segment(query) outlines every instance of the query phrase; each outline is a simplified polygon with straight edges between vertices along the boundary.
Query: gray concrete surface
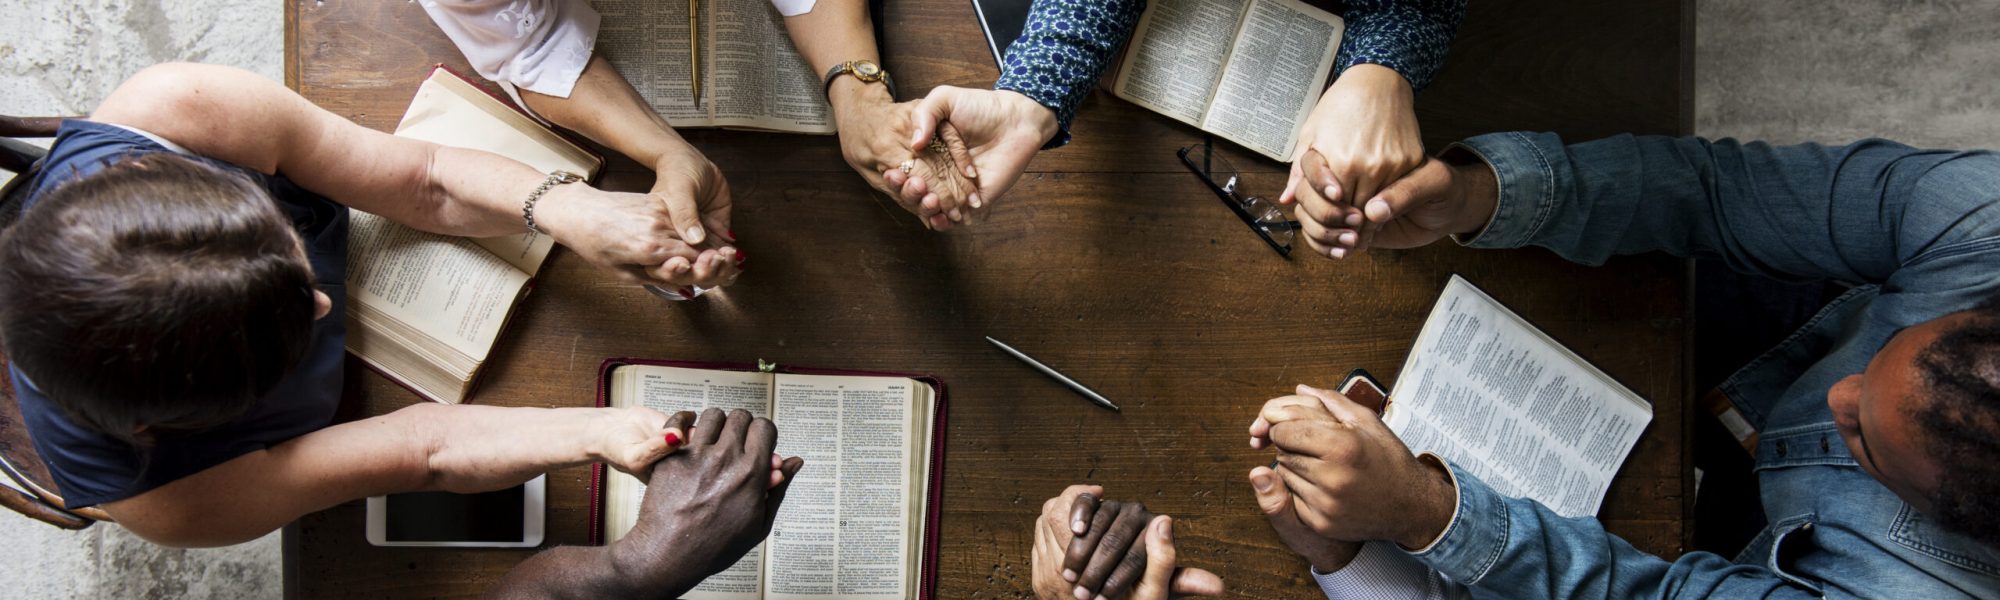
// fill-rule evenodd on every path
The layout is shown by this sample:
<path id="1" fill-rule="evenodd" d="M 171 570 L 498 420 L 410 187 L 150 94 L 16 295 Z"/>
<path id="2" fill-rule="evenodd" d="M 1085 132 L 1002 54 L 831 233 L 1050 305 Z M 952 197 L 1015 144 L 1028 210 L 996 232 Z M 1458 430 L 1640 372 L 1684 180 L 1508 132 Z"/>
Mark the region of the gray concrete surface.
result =
<path id="1" fill-rule="evenodd" d="M 1787 142 L 1814 141 L 1836 143 L 1880 135 L 1927 147 L 2000 147 L 2000 2 L 1965 0 L 1916 2 L 1796 0 L 1698 0 L 1697 134 Z M 0 93 L 0 113 L 22 115 L 83 114 L 128 75 L 156 61 L 187 60 L 240 66 L 276 79 L 280 77 L 282 3 L 271 0 L 0 0 Z M 114 525 L 99 525 L 83 532 L 63 532 L 11 515 L 0 514 L 0 598 L 265 598 L 281 593 L 276 534 L 233 548 L 193 551 L 160 550 Z"/>

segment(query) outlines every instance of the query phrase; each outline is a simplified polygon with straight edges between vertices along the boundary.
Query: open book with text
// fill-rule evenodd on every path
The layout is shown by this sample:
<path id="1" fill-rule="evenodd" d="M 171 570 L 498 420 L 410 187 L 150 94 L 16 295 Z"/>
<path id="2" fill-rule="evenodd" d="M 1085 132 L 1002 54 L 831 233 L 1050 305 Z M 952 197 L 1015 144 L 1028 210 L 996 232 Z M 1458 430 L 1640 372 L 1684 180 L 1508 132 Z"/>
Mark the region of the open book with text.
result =
<path id="1" fill-rule="evenodd" d="M 1595 516 L 1611 481 L 1654 414 L 1650 403 L 1562 346 L 1462 278 L 1454 275 L 1433 309 L 1399 375 L 1383 418 L 1413 453 L 1433 452 L 1461 466 L 1501 494 L 1532 499 L 1567 517 Z"/>
<path id="2" fill-rule="evenodd" d="M 476 375 L 514 309 L 553 246 L 551 236 L 510 235 L 492 238 L 462 238 L 419 231 L 363 211 L 351 210 L 346 285 L 347 349 L 375 370 L 431 400 L 458 404 L 470 395 Z M 451 146 L 487 151 L 519 161 L 543 172 L 561 169 L 594 178 L 603 159 L 546 128 L 449 71 L 440 67 L 421 85 L 395 135 Z"/>
<path id="3" fill-rule="evenodd" d="M 926 600 L 934 586 L 944 414 L 942 383 L 933 378 L 882 374 L 843 375 L 836 371 L 768 372 L 715 365 L 615 359 L 605 363 L 600 380 L 600 403 L 615 407 L 643 406 L 666 412 L 741 409 L 774 422 L 779 431 L 776 453 L 805 458 L 805 465 L 791 484 L 768 539 L 733 566 L 708 578 L 685 597 L 691 600 L 733 600 L 835 598 L 889 600 Z M 605 470 L 600 464 L 594 478 L 593 535 L 606 542 L 617 541 L 637 523 L 646 485 L 630 475 Z"/>
<path id="4" fill-rule="evenodd" d="M 1276 160 L 1290 162 L 1297 133 L 1325 88 L 1340 45 L 1344 24 L 1339 17 L 1296 0 L 1152 0 L 1142 15 L 1112 89 L 1121 98 L 1222 137 Z"/>
<path id="5" fill-rule="evenodd" d="M 601 16 L 596 48 L 673 127 L 717 127 L 801 133 L 831 134 L 836 131 L 819 75 L 793 47 L 781 17 L 769 0 L 705 0 L 699 3 L 700 43 L 691 45 L 689 3 L 669 0 L 594 0 L 591 4 Z M 697 104 L 692 87 L 692 45 L 701 50 L 702 99 Z"/>

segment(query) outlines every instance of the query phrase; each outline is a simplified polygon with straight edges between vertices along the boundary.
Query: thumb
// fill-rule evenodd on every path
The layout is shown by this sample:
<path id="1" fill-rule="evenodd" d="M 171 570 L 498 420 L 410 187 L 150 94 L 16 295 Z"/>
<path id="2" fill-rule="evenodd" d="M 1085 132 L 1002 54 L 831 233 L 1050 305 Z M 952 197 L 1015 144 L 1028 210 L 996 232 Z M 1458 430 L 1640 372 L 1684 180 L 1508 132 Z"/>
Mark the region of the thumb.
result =
<path id="1" fill-rule="evenodd" d="M 935 135 L 940 122 L 949 120 L 952 107 L 958 88 L 950 86 L 939 86 L 921 99 L 911 113 L 912 132 L 908 147 L 914 152 L 920 152 L 926 148 Z"/>
<path id="2" fill-rule="evenodd" d="M 1381 189 L 1374 198 L 1367 200 L 1363 210 L 1368 221 L 1375 223 L 1385 223 L 1406 214 L 1420 204 L 1433 200 L 1450 183 L 1446 174 L 1449 170 L 1428 168 L 1429 159 L 1405 175 Z"/>
<path id="3" fill-rule="evenodd" d="M 1274 471 L 1268 467 L 1261 466 L 1251 469 L 1249 478 L 1261 510 L 1275 525 L 1296 523 L 1298 518 L 1294 510 L 1293 496 Z"/>
<path id="4" fill-rule="evenodd" d="M 1203 596 L 1214 597 L 1223 595 L 1224 587 L 1221 578 L 1212 572 L 1196 568 L 1178 568 L 1176 552 L 1172 539 L 1172 517 L 1161 515 L 1153 520 L 1144 537 L 1147 559 L 1146 571 L 1139 587 L 1132 598 L 1149 600 L 1185 596 Z"/>
<path id="5" fill-rule="evenodd" d="M 701 223 L 699 208 L 693 194 L 681 193 L 664 193 L 656 188 L 652 195 L 667 208 L 670 220 L 677 235 L 690 246 L 697 246 L 705 240 L 706 232 Z"/>

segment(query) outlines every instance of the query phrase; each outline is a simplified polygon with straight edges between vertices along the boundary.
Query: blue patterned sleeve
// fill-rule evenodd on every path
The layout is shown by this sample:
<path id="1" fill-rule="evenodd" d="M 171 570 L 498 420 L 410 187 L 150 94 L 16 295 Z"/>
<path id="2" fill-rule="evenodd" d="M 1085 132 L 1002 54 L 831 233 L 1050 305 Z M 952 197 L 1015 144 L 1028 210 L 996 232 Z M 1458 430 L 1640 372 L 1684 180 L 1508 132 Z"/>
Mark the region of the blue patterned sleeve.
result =
<path id="1" fill-rule="evenodd" d="M 1378 64 L 1398 72 L 1418 91 L 1428 85 L 1443 66 L 1449 46 L 1464 15 L 1468 0 L 1349 0 L 1343 15 L 1347 28 L 1336 62 L 1336 72 L 1342 72 L 1357 64 Z"/>
<path id="2" fill-rule="evenodd" d="M 1060 130 L 1043 148 L 1052 148 L 1066 144 L 1070 138 L 1069 127 L 1077 108 L 1115 57 L 1117 50 L 1129 39 L 1146 4 L 1145 0 L 1034 0 L 1021 36 L 1006 51 L 1001 75 L 993 87 L 997 90 L 1010 90 L 1023 94 L 1055 112 Z"/>

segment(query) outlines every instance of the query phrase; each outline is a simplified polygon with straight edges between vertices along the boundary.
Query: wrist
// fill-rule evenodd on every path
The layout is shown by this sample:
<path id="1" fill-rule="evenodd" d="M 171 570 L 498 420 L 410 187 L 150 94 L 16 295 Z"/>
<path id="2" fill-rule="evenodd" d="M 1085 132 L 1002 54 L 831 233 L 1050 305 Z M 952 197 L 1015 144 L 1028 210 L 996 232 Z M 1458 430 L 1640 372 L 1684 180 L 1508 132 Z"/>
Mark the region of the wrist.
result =
<path id="1" fill-rule="evenodd" d="M 844 75 L 836 78 L 828 89 L 828 100 L 835 113 L 837 122 L 841 114 L 865 107 L 893 104 L 895 99 L 889 92 L 887 85 L 881 82 L 864 82 L 850 75 Z"/>
<path id="2" fill-rule="evenodd" d="M 1450 233 L 1462 239 L 1473 239 L 1491 223 L 1497 208 L 1498 182 L 1491 166 L 1480 160 L 1475 159 L 1465 162 L 1452 163 L 1453 193 L 1459 197 L 1460 208 L 1456 222 L 1452 225 Z"/>
<path id="3" fill-rule="evenodd" d="M 1339 75 L 1334 82 L 1336 86 L 1361 88 L 1366 91 L 1382 97 L 1407 101 L 1413 99 L 1414 93 L 1413 86 L 1397 71 L 1382 65 L 1370 63 L 1359 63 L 1350 67 Z"/>
<path id="4" fill-rule="evenodd" d="M 1443 535 L 1456 515 L 1458 491 L 1448 468 L 1438 459 L 1431 455 L 1418 456 L 1418 462 L 1425 471 L 1421 494 L 1411 505 L 1418 508 L 1416 512 L 1418 518 L 1407 521 L 1411 526 L 1394 541 L 1407 551 L 1416 551 L 1430 547 Z"/>
<path id="5" fill-rule="evenodd" d="M 1046 143 L 1057 135 L 1060 127 L 1055 110 L 1018 91 L 1010 90 L 995 90 L 1008 102 L 1016 107 L 1017 112 L 1023 115 L 1028 124 L 1032 127 L 1039 142 Z"/>
<path id="6" fill-rule="evenodd" d="M 545 192 L 535 203 L 534 212 L 535 227 L 541 234 L 549 236 L 560 244 L 568 246 L 571 232 L 575 231 L 574 223 L 582 205 L 590 194 L 596 193 L 595 189 L 582 182 L 556 185 Z"/>

